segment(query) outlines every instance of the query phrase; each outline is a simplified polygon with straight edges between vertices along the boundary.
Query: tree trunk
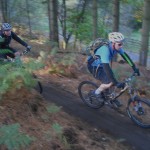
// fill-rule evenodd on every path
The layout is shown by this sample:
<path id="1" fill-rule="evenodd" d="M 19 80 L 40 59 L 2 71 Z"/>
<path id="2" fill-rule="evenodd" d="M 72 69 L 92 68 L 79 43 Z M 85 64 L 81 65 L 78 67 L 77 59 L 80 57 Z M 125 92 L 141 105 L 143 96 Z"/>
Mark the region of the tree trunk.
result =
<path id="1" fill-rule="evenodd" d="M 120 10 L 119 12 L 120 8 L 120 0 L 113 0 L 113 26 L 112 31 L 114 32 L 118 32 L 119 30 L 119 18 Z M 115 55 L 115 58 L 114 56 L 113 61 L 115 61 L 116 63 L 117 59 L 117 55 Z"/>
<path id="2" fill-rule="evenodd" d="M 26 6 L 27 12 L 28 22 L 29 30 L 30 38 L 32 36 L 31 25 L 30 13 L 29 6 L 29 2 L 30 1 L 26 0 Z"/>
<path id="3" fill-rule="evenodd" d="M 120 0 L 114 0 L 113 3 L 114 7 L 113 5 L 113 32 L 118 32 L 119 30 L 119 16 L 120 12 L 119 14 L 120 6 Z"/>
<path id="4" fill-rule="evenodd" d="M 77 16 L 76 23 L 73 26 L 74 29 L 77 29 L 80 23 L 82 23 L 83 20 L 84 18 L 85 9 L 87 4 L 87 0 L 82 0 L 80 1 L 81 5 L 78 6 L 82 6 L 81 12 L 79 14 L 78 17 Z M 77 41 L 78 33 L 77 32 L 75 33 L 75 42 L 74 42 L 74 48 L 75 48 L 76 42 Z M 77 8 L 78 9 L 78 8 Z M 77 10 L 78 11 L 78 10 Z"/>
<path id="5" fill-rule="evenodd" d="M 139 64 L 143 66 L 146 66 L 147 64 L 147 59 L 149 44 L 149 40 L 150 24 L 150 15 L 149 11 L 150 5 L 150 0 L 145 0 L 144 3 L 144 14 L 142 26 L 142 35 L 141 40 L 142 42 L 140 52 Z"/>
<path id="6" fill-rule="evenodd" d="M 66 42 L 67 37 L 66 36 L 66 0 L 63 0 L 63 15 L 64 15 L 63 19 L 64 17 L 63 21 L 64 19 L 63 24 L 63 33 L 64 41 Z"/>
<path id="7" fill-rule="evenodd" d="M 97 12 L 97 0 L 93 0 L 93 6 L 92 10 L 93 14 L 93 39 L 94 41 L 97 37 L 98 30 L 96 29 L 98 28 L 97 21 L 97 15 L 98 17 Z"/>
<path id="8" fill-rule="evenodd" d="M 8 22 L 9 18 L 8 20 L 8 1 L 6 0 L 0 0 L 1 6 L 2 16 L 3 22 Z"/>
<path id="9" fill-rule="evenodd" d="M 66 0 L 62 0 L 62 4 L 60 6 L 59 16 L 59 20 L 62 31 L 63 41 L 62 40 L 63 45 L 63 49 L 66 49 L 67 48 L 67 44 L 65 43 L 67 43 L 67 39 L 66 26 L 66 12 L 67 14 L 66 5 Z"/>
<path id="10" fill-rule="evenodd" d="M 58 15 L 58 1 L 56 0 L 48 0 L 48 8 L 49 22 L 50 32 L 49 36 L 50 34 L 51 47 L 57 46 L 57 48 L 59 44 L 58 29 L 58 23 L 57 19 Z"/>
<path id="11" fill-rule="evenodd" d="M 0 8 L 0 19 L 2 23 L 3 21 L 3 17 L 2 12 L 3 14 L 2 9 L 2 0 L 0 0 L 0 5 L 1 3 Z"/>

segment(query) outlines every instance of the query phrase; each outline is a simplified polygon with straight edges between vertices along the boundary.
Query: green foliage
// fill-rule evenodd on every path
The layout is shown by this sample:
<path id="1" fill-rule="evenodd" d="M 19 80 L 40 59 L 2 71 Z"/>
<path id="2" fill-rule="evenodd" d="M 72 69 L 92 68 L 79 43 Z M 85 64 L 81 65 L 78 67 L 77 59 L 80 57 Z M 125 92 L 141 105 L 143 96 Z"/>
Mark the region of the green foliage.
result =
<path id="1" fill-rule="evenodd" d="M 129 26 L 135 30 L 139 30 L 142 26 L 143 9 L 144 5 L 144 1 L 142 0 L 122 0 L 122 2 L 128 4 L 132 9 L 132 19 L 129 20 Z"/>
<path id="2" fill-rule="evenodd" d="M 59 139 L 61 143 L 65 146 L 66 149 L 70 149 L 70 145 L 67 140 L 65 136 L 63 134 L 63 127 L 57 123 L 54 123 L 52 126 L 52 128 L 56 134 L 56 135 Z M 44 135 L 46 139 L 50 140 L 48 141 L 52 140 L 52 135 L 50 130 L 49 130 L 47 131 L 46 131 Z"/>
<path id="3" fill-rule="evenodd" d="M 13 68 L 12 64 L 6 64 L 8 65 L 1 66 L 0 69 L 0 85 L 1 83 L 0 90 L 0 94 L 2 94 L 6 92 L 8 90 L 12 88 L 17 88 L 17 89 L 25 85 L 25 86 L 30 87 L 32 87 L 34 85 L 34 81 L 32 76 L 31 73 L 29 73 L 26 69 L 22 68 Z"/>
<path id="4" fill-rule="evenodd" d="M 65 146 L 68 150 L 70 147 L 69 143 L 68 143 L 66 138 L 63 134 L 63 127 L 57 123 L 56 123 L 52 125 L 52 127 L 58 136 L 60 140 Z"/>
<path id="5" fill-rule="evenodd" d="M 3 39 L 0 35 L 0 42 L 4 42 L 4 37 Z"/>
<path id="6" fill-rule="evenodd" d="M 12 0 L 8 2 L 7 1 L 7 5 L 8 9 L 7 10 L 10 18 L 9 19 L 11 20 L 12 24 L 17 23 L 21 24 L 25 26 L 28 26 L 29 21 L 28 14 L 30 18 L 31 19 L 30 22 L 32 26 L 32 29 L 43 30 L 48 30 L 48 23 L 47 25 L 48 18 L 45 14 L 47 13 L 47 5 L 42 4 L 42 1 L 40 0 L 23 1 L 17 0 Z M 40 17 L 40 21 L 38 21 L 39 19 Z M 28 11 L 30 12 L 27 12 Z"/>
<path id="7" fill-rule="evenodd" d="M 19 132 L 20 125 L 17 123 L 18 124 L 8 125 L 2 126 L 0 129 L 0 145 L 6 145 L 8 149 L 9 150 L 20 150 L 20 148 L 25 148 L 23 147 L 29 146 L 32 141 L 36 139 L 34 137 L 30 137 L 27 135 L 23 133 Z"/>
<path id="8" fill-rule="evenodd" d="M 57 123 L 54 123 L 52 126 L 52 127 L 57 134 L 62 134 L 63 130 L 63 127 Z"/>
<path id="9" fill-rule="evenodd" d="M 62 64 L 66 66 L 72 66 L 70 65 L 74 64 L 75 60 L 76 59 L 75 54 L 71 53 L 73 54 L 64 55 L 62 59 L 61 61 L 60 59 L 60 64 Z"/>
<path id="10" fill-rule="evenodd" d="M 70 66 L 74 64 L 75 64 L 76 56 L 76 54 L 72 53 L 65 53 L 61 55 L 61 59 L 59 56 L 58 58 L 57 51 L 56 49 L 52 49 L 52 50 L 49 55 L 47 55 L 48 57 L 44 59 L 48 62 L 49 60 L 50 66 L 49 73 L 58 73 L 62 75 L 66 75 L 68 76 L 68 74 L 67 74 L 68 72 L 65 72 L 64 68 L 69 71 Z"/>
<path id="11" fill-rule="evenodd" d="M 65 136 L 64 137 L 63 135 L 61 140 L 64 145 L 66 149 L 71 149 L 71 147 L 67 140 Z"/>
<path id="12" fill-rule="evenodd" d="M 27 71 L 32 72 L 35 70 L 37 70 L 44 67 L 44 64 L 40 58 L 36 60 L 34 59 L 30 59 L 30 62 L 28 63 L 23 64 L 23 65 L 26 69 Z"/>
<path id="13" fill-rule="evenodd" d="M 8 49 L 0 49 L 0 54 L 12 53 L 13 52 Z"/>
<path id="14" fill-rule="evenodd" d="M 54 104 L 50 106 L 49 106 L 46 108 L 48 112 L 52 114 L 55 113 L 59 112 L 61 108 L 62 107 L 59 107 Z"/>
<path id="15" fill-rule="evenodd" d="M 80 41 L 86 41 L 88 42 L 92 40 L 93 29 L 92 18 L 91 13 L 90 15 L 89 10 L 86 11 L 83 17 L 82 21 L 78 22 L 77 21 L 80 15 L 81 14 L 74 10 L 71 10 L 70 13 L 70 15 L 68 19 L 67 20 L 67 28 L 68 32 L 74 33 L 72 34 L 77 36 L 75 37 Z M 107 33 L 107 29 L 103 21 L 103 18 L 99 18 L 98 21 L 98 33 L 97 33 L 99 37 L 105 37 L 106 33 Z"/>
<path id="16" fill-rule="evenodd" d="M 57 53 L 58 49 L 57 48 L 53 48 L 50 52 L 51 57 L 52 56 L 55 56 Z"/>
<path id="17" fill-rule="evenodd" d="M 0 85 L 1 83 L 0 90 L 0 96 L 8 91 L 8 90 L 13 89 L 18 89 L 22 87 L 23 86 L 25 86 L 29 88 L 34 87 L 36 84 L 36 80 L 37 79 L 33 78 L 32 73 L 33 71 L 38 69 L 42 67 L 44 65 L 38 60 L 32 60 L 34 59 L 28 60 L 30 61 L 26 63 L 22 63 L 22 62 L 18 57 L 17 59 L 16 57 L 15 62 L 4 62 L 0 63 Z"/>

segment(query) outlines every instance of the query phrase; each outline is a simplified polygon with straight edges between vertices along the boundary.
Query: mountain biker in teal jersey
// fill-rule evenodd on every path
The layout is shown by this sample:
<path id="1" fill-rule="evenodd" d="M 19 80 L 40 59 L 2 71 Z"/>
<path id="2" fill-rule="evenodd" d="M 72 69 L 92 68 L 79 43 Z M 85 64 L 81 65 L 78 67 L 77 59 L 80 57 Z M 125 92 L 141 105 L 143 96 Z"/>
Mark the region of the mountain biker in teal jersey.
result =
<path id="1" fill-rule="evenodd" d="M 99 59 L 96 59 L 92 64 L 93 66 L 95 71 L 94 72 L 95 77 L 100 80 L 102 84 L 101 84 L 99 88 L 94 91 L 93 90 L 93 95 L 100 99 L 101 95 L 101 92 L 107 89 L 112 86 L 117 86 L 117 88 L 122 88 L 124 87 L 124 83 L 118 82 L 115 77 L 113 73 L 110 65 L 113 58 L 118 52 L 126 62 L 133 68 L 134 72 L 140 75 L 139 70 L 135 65 L 131 59 L 128 55 L 123 49 L 122 47 L 123 45 L 124 37 L 121 33 L 117 32 L 111 32 L 113 33 L 109 33 L 109 43 L 108 45 L 104 45 L 99 48 L 95 53 L 96 54 L 94 55 L 99 57 Z M 120 102 L 116 99 L 114 102 L 119 108 L 121 106 Z"/>
<path id="2" fill-rule="evenodd" d="M 11 42 L 12 38 L 13 39 L 19 43 L 24 46 L 29 50 L 31 49 L 31 46 L 27 46 L 29 45 L 25 42 L 15 34 L 12 30 L 12 26 L 8 23 L 3 23 L 1 27 L 0 34 L 0 56 L 1 58 L 5 58 L 6 59 L 9 55 L 9 57 L 13 58 L 21 53 L 17 52 L 18 51 L 9 46 Z M 1 51 L 3 50 L 9 50 L 7 51 Z"/>

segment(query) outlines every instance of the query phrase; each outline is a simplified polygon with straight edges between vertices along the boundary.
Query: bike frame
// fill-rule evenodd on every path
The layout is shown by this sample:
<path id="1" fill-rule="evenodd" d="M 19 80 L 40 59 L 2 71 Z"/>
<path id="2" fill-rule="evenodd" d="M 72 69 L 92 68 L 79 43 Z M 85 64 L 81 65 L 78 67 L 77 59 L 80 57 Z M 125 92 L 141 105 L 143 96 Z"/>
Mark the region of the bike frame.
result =
<path id="1" fill-rule="evenodd" d="M 129 94 L 131 99 L 134 100 L 134 99 L 137 95 L 136 91 L 135 90 L 132 86 L 131 81 L 133 80 L 133 76 L 134 77 L 137 75 L 133 74 L 131 76 L 125 79 L 125 87 L 118 92 L 116 92 L 117 87 L 115 87 L 115 88 L 111 94 L 110 95 L 110 99 L 113 100 L 114 100 L 120 96 L 126 91 L 128 90 L 128 94 Z"/>

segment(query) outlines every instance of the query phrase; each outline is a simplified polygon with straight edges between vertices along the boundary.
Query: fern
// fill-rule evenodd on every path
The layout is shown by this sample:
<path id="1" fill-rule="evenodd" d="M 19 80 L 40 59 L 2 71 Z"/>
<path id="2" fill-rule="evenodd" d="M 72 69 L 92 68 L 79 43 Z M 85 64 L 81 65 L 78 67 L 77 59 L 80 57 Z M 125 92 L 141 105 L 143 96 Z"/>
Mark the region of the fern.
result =
<path id="1" fill-rule="evenodd" d="M 66 149 L 70 149 L 70 145 L 67 140 L 65 136 L 63 134 L 63 127 L 57 123 L 56 123 L 52 125 L 52 127 L 56 133 L 60 140 L 64 145 Z"/>
<path id="2" fill-rule="evenodd" d="M 20 125 L 17 123 L 18 124 L 8 125 L 2 126 L 0 129 L 0 145 L 6 145 L 9 150 L 19 150 L 19 149 L 27 146 L 34 140 L 36 139 L 34 137 L 30 137 L 27 135 L 19 132 Z"/>
<path id="3" fill-rule="evenodd" d="M 24 66 L 29 72 L 32 72 L 33 70 L 37 70 L 43 67 L 44 67 L 44 63 L 42 61 L 44 60 L 40 60 L 43 58 L 40 59 L 40 58 L 36 60 L 34 59 L 30 59 L 30 61 L 29 59 L 30 63 L 25 63 Z"/>
<path id="4" fill-rule="evenodd" d="M 62 134 L 62 128 L 63 130 L 62 126 L 57 123 L 54 123 L 52 126 L 52 127 L 57 134 Z"/>
<path id="5" fill-rule="evenodd" d="M 71 149 L 71 147 L 67 140 L 65 136 L 62 136 L 61 142 L 62 141 L 66 149 Z"/>
<path id="6" fill-rule="evenodd" d="M 56 113 L 60 111 L 61 107 L 59 107 L 53 104 L 54 105 L 49 106 L 46 108 L 49 113 Z"/>
<path id="7" fill-rule="evenodd" d="M 0 54 L 13 53 L 10 49 L 0 49 Z"/>
<path id="8" fill-rule="evenodd" d="M 7 69 L 7 71 L 4 69 L 0 71 L 2 71 L 0 75 L 0 85 L 1 83 L 0 89 L 0 93 L 2 94 L 6 92 L 8 90 L 12 88 L 20 88 L 21 86 L 25 85 L 27 87 L 31 87 L 36 84 L 35 83 L 35 82 L 32 76 L 29 72 L 22 68 L 17 68 L 19 69 L 13 70 L 13 69 L 8 71 Z M 15 84 L 15 87 L 14 86 Z"/>
<path id="9" fill-rule="evenodd" d="M 65 55 L 62 59 L 60 63 L 64 64 L 65 66 L 69 66 L 75 63 L 75 58 L 76 60 L 75 54 L 68 54 L 70 55 Z"/>
<path id="10" fill-rule="evenodd" d="M 22 63 L 22 62 L 18 57 L 17 59 L 16 57 L 15 62 L 5 62 L 1 64 L 0 65 L 0 85 L 1 83 L 0 90 L 0 97 L 5 93 L 12 88 L 14 89 L 15 88 L 17 89 L 23 86 L 30 88 L 35 86 L 37 82 L 35 78 L 33 78 L 32 73 L 33 71 L 38 69 L 42 67 L 43 65 L 40 61 L 36 61 L 32 59 L 30 60 L 26 63 Z"/>

